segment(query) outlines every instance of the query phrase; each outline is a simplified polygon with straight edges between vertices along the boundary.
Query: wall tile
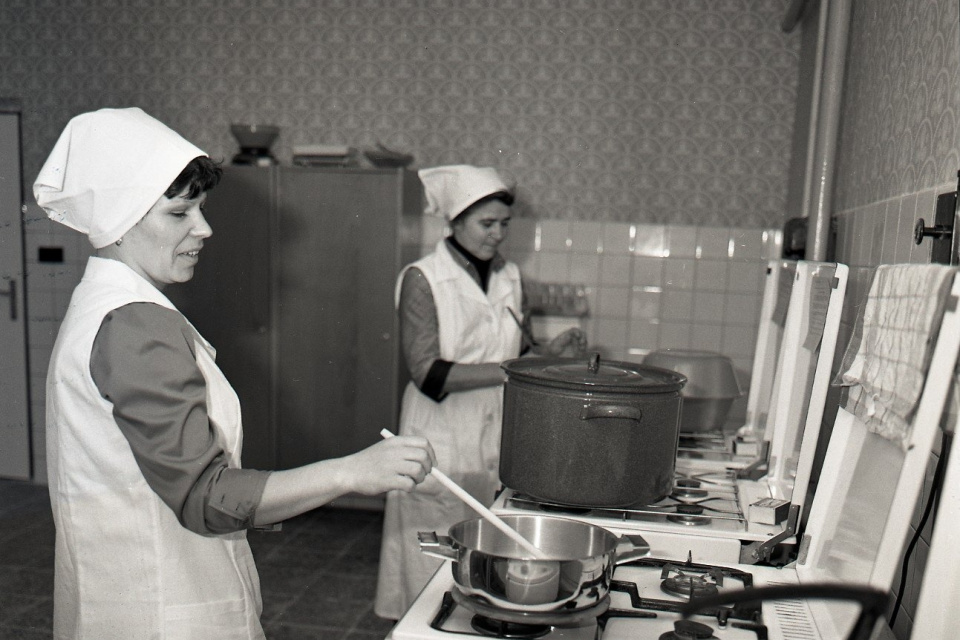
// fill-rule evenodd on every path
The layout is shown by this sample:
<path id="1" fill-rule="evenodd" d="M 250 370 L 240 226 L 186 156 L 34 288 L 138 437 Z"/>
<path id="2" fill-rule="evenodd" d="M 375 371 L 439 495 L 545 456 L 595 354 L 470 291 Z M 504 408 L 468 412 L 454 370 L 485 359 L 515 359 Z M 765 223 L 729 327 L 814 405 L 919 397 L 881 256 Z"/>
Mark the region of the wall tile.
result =
<path id="1" fill-rule="evenodd" d="M 665 260 L 661 258 L 634 257 L 633 264 L 632 284 L 636 286 L 653 286 L 662 287 L 663 269 Z"/>
<path id="2" fill-rule="evenodd" d="M 725 291 L 728 287 L 728 260 L 710 260 L 704 259 L 696 261 L 695 272 L 695 288 L 699 290 L 718 291 Z"/>
<path id="3" fill-rule="evenodd" d="M 639 256 L 663 258 L 668 250 L 668 244 L 667 229 L 665 225 L 638 224 L 636 227 L 636 235 L 634 239 L 634 253 Z"/>
<path id="4" fill-rule="evenodd" d="M 522 275 L 525 279 L 538 280 L 540 275 L 540 258 L 541 254 L 531 250 L 527 251 L 521 251 L 512 251 L 507 255 L 508 259 L 516 263 L 520 269 Z"/>
<path id="5" fill-rule="evenodd" d="M 723 324 L 743 324 L 753 326 L 759 326 L 759 316 L 762 304 L 762 296 L 758 294 L 727 293 L 725 298 L 725 302 L 723 314 Z"/>
<path id="6" fill-rule="evenodd" d="M 629 326 L 629 347 L 638 355 L 643 355 L 659 348 L 659 332 L 660 322 L 656 320 L 651 320 L 641 319 L 634 317 Z"/>
<path id="7" fill-rule="evenodd" d="M 697 228 L 690 226 L 668 226 L 667 243 L 668 256 L 672 258 L 695 258 L 697 246 Z"/>
<path id="8" fill-rule="evenodd" d="M 630 315 L 631 319 L 638 319 L 649 320 L 659 318 L 661 314 L 660 304 L 663 293 L 657 289 L 640 287 L 634 286 L 630 298 Z"/>
<path id="9" fill-rule="evenodd" d="M 718 352 L 722 352 L 722 340 L 723 326 L 716 324 L 700 324 L 694 323 L 691 330 L 691 335 L 690 346 L 692 349 Z"/>
<path id="10" fill-rule="evenodd" d="M 603 318 L 615 318 L 625 320 L 629 318 L 630 304 L 631 299 L 630 290 L 625 287 L 604 287 L 599 294 L 599 305 L 597 310 L 596 317 Z"/>
<path id="11" fill-rule="evenodd" d="M 913 238 L 913 227 L 915 223 L 915 198 L 910 198 L 900 198 L 896 200 L 898 211 L 898 219 L 895 234 L 895 252 L 891 263 L 909 263 L 911 250 L 914 243 Z"/>
<path id="12" fill-rule="evenodd" d="M 570 243 L 570 251 L 579 254 L 587 254 L 594 255 L 603 252 L 604 224 L 600 222 L 584 221 L 575 221 L 570 223 L 569 233 Z"/>
<path id="13" fill-rule="evenodd" d="M 691 330 L 692 325 L 688 322 L 678 321 L 663 321 L 660 326 L 660 348 L 690 348 Z"/>
<path id="14" fill-rule="evenodd" d="M 693 289 L 694 285 L 695 271 L 695 260 L 679 258 L 680 259 L 668 258 L 664 263 L 663 284 L 664 288 L 677 289 Z"/>
<path id="15" fill-rule="evenodd" d="M 630 254 L 635 246 L 637 226 L 625 223 L 605 223 L 603 226 L 602 247 L 605 254 Z"/>
<path id="16" fill-rule="evenodd" d="M 727 256 L 740 260 L 758 260 L 763 257 L 764 231 L 757 229 L 743 229 L 735 228 L 730 230 L 730 237 L 733 250 L 733 255 Z"/>
<path id="17" fill-rule="evenodd" d="M 600 266 L 601 256 L 595 253 L 593 254 L 570 254 L 570 282 L 596 285 L 600 283 Z"/>
<path id="18" fill-rule="evenodd" d="M 691 291 L 669 290 L 664 290 L 661 300 L 661 310 L 663 319 L 673 321 L 688 321 L 692 318 L 693 308 L 693 295 Z"/>
<path id="19" fill-rule="evenodd" d="M 595 343 L 603 347 L 610 353 L 622 355 L 626 353 L 627 347 L 628 321 L 624 319 L 606 318 L 594 318 Z"/>
<path id="20" fill-rule="evenodd" d="M 539 280 L 542 282 L 559 283 L 570 283 L 571 257 L 569 253 L 565 252 L 560 253 L 543 251 L 539 256 L 540 267 Z"/>
<path id="21" fill-rule="evenodd" d="M 697 238 L 696 257 L 704 259 L 727 259 L 729 256 L 730 242 L 731 238 L 729 229 L 725 227 L 697 227 Z"/>
<path id="22" fill-rule="evenodd" d="M 728 282 L 727 289 L 733 292 L 750 293 L 762 292 L 763 288 L 763 279 L 765 276 L 767 266 L 765 262 L 745 262 L 731 261 L 728 265 Z"/>
<path id="23" fill-rule="evenodd" d="M 604 254 L 601 258 L 600 264 L 601 278 L 601 284 L 608 286 L 628 286 L 631 284 L 632 268 L 632 256 L 626 255 Z"/>
<path id="24" fill-rule="evenodd" d="M 747 327 L 732 325 L 724 325 L 723 339 L 721 352 L 729 356 L 752 356 L 755 350 L 756 338 L 756 329 L 751 327 Z"/>
<path id="25" fill-rule="evenodd" d="M 536 242 L 538 221 L 532 218 L 512 217 L 509 224 L 509 233 L 505 242 L 505 251 L 513 257 L 518 251 L 531 252 L 536 251 Z"/>
<path id="26" fill-rule="evenodd" d="M 708 324 L 722 324 L 724 316 L 725 296 L 723 293 L 696 291 L 693 296 L 693 313 L 692 318 L 695 323 Z"/>
<path id="27" fill-rule="evenodd" d="M 886 208 L 884 220 L 882 226 L 882 249 L 880 255 L 880 263 L 894 263 L 896 260 L 896 247 L 898 239 L 900 215 L 900 205 L 899 200 L 891 200 L 886 203 Z"/>
<path id="28" fill-rule="evenodd" d="M 564 252 L 569 251 L 572 241 L 570 237 L 571 233 L 570 224 L 568 221 L 556 220 L 541 220 L 540 227 L 540 245 L 539 250 L 546 252 Z"/>

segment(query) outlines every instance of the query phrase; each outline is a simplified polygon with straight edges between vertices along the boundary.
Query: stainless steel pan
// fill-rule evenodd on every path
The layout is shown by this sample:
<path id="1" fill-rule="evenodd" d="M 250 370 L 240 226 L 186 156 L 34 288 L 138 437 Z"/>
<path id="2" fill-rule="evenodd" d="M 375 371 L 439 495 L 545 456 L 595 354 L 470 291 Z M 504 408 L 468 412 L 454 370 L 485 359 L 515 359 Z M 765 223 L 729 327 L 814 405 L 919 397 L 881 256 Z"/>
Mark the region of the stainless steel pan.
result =
<path id="1" fill-rule="evenodd" d="M 452 560 L 453 577 L 461 594 L 483 601 L 501 609 L 525 612 L 574 612 L 595 606 L 607 596 L 615 565 L 647 555 L 650 547 L 640 535 L 617 536 L 601 527 L 566 518 L 538 515 L 507 515 L 502 519 L 546 554 L 546 559 L 532 559 L 522 547 L 482 518 L 463 521 L 451 527 L 446 537 L 433 532 L 419 532 L 421 551 L 435 557 Z"/>

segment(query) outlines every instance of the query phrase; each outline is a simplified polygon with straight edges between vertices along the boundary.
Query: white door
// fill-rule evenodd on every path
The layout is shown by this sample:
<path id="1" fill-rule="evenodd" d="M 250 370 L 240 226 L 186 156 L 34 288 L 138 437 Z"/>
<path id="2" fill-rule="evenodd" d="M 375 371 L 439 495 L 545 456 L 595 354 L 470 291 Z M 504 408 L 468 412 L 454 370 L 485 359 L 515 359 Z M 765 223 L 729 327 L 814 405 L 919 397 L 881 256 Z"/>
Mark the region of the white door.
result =
<path id="1" fill-rule="evenodd" d="M 7 109 L 0 100 L 0 477 L 23 479 L 29 479 L 31 475 L 30 430 L 28 406 L 26 320 L 24 300 L 23 245 L 21 203 L 22 186 L 20 160 L 19 110 Z"/>

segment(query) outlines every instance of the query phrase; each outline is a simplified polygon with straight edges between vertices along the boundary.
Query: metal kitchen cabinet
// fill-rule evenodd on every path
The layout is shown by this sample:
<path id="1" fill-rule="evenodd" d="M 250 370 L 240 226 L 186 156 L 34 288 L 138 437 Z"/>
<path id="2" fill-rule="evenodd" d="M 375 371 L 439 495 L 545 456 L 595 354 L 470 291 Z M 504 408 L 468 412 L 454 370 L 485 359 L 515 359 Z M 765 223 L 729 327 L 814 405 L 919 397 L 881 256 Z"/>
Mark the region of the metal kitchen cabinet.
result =
<path id="1" fill-rule="evenodd" d="M 227 166 L 221 184 L 209 194 L 205 214 L 215 233 L 205 244 L 193 281 L 171 289 L 170 297 L 217 350 L 217 361 L 240 396 L 245 437 L 243 463 L 250 468 L 281 469 L 352 453 L 378 441 L 381 428 L 396 428 L 400 392 L 407 379 L 399 354 L 397 320 L 394 308 L 394 282 L 402 266 L 418 257 L 422 189 L 414 171 L 386 169 Z"/>

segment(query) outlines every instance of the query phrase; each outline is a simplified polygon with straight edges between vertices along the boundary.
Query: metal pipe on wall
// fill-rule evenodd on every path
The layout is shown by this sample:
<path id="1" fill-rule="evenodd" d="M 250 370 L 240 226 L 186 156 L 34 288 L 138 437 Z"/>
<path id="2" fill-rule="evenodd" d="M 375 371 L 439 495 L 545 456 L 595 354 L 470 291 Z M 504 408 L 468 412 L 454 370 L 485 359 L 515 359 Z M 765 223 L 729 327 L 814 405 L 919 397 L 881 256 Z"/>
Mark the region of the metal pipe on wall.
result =
<path id="1" fill-rule="evenodd" d="M 831 228 L 832 200 L 841 103 L 852 0 L 824 0 L 820 13 L 822 29 L 821 33 L 825 40 L 825 47 L 817 117 L 814 127 L 816 139 L 813 152 L 813 168 L 811 184 L 811 209 L 808 213 L 808 225 L 806 243 L 806 259 L 821 261 L 827 259 Z"/>

